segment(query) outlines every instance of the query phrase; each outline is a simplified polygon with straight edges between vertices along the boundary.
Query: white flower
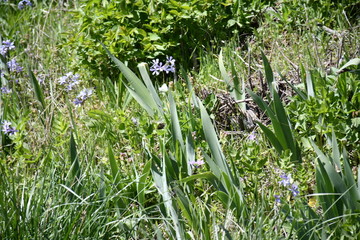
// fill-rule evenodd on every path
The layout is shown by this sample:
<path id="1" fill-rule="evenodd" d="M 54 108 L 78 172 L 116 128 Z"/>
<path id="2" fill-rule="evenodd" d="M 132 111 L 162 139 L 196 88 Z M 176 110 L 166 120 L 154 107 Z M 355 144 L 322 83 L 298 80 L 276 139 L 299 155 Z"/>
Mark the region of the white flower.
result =
<path id="1" fill-rule="evenodd" d="M 163 84 L 159 89 L 160 92 L 167 92 L 168 90 L 168 88 L 166 84 Z"/>

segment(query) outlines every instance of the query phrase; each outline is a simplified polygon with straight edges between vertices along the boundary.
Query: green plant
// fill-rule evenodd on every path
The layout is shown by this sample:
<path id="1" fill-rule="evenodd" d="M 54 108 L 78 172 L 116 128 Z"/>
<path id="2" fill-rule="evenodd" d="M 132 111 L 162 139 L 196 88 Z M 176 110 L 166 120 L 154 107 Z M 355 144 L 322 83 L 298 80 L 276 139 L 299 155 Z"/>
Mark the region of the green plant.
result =
<path id="1" fill-rule="evenodd" d="M 135 62 L 148 61 L 162 55 L 172 55 L 183 66 L 189 70 L 196 62 L 200 47 L 210 50 L 220 44 L 222 39 L 227 39 L 235 33 L 243 32 L 250 33 L 258 21 L 258 16 L 267 5 L 273 2 L 272 0 L 264 1 L 242 1 L 236 0 L 216 1 L 212 0 L 204 1 L 189 1 L 185 2 L 169 0 L 157 1 L 146 0 L 129 2 L 124 0 L 111 2 L 95 0 L 82 2 L 80 9 L 72 14 L 79 23 L 79 28 L 75 31 L 71 31 L 70 35 L 74 36 L 68 45 L 75 50 L 82 66 L 88 66 L 103 77 L 117 75 L 117 68 L 111 68 L 112 64 L 105 58 L 98 42 L 103 42 L 113 54 L 124 62 L 129 62 L 130 69 L 134 67 Z"/>
<path id="2" fill-rule="evenodd" d="M 248 90 L 249 94 L 270 119 L 274 130 L 271 130 L 260 122 L 258 124 L 268 139 L 280 155 L 285 151 L 288 150 L 291 152 L 291 161 L 301 163 L 301 152 L 295 137 L 293 129 L 291 125 L 290 120 L 287 114 L 279 96 L 277 92 L 272 70 L 270 65 L 265 55 L 262 54 L 264 64 L 266 79 L 270 90 L 269 105 L 257 95 L 250 90 Z"/>
<path id="3" fill-rule="evenodd" d="M 360 127 L 357 122 L 359 117 L 357 112 L 360 107 L 359 90 L 359 74 L 357 69 L 351 70 L 351 66 L 359 66 L 359 59 L 353 59 L 348 62 L 338 69 L 333 68 L 331 73 L 324 75 L 317 71 L 310 71 L 306 72 L 305 89 L 299 87 L 291 86 L 298 94 L 290 104 L 288 108 L 291 119 L 296 120 L 294 128 L 299 134 L 300 137 L 309 136 L 315 136 L 317 144 L 321 146 L 325 144 L 325 135 L 333 131 L 342 144 L 353 157 L 355 165 L 359 160 L 357 152 L 360 137 L 359 135 Z"/>

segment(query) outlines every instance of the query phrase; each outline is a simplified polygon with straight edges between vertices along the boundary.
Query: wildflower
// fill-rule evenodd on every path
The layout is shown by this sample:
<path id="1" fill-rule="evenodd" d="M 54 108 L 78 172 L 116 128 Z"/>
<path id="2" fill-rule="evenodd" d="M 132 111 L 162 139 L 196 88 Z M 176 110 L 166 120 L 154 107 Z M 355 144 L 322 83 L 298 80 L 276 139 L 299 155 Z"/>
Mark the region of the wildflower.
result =
<path id="1" fill-rule="evenodd" d="M 15 49 L 14 43 L 9 40 L 2 41 L 2 44 L 0 46 L 0 54 L 4 56 L 5 56 L 8 51 L 14 49 Z"/>
<path id="2" fill-rule="evenodd" d="M 66 84 L 67 80 L 67 77 L 66 76 L 62 76 L 61 78 L 60 76 L 59 83 L 61 85 L 62 85 Z"/>
<path id="3" fill-rule="evenodd" d="M 77 96 L 74 101 L 75 106 L 76 105 L 80 105 L 83 104 L 86 99 L 87 99 L 92 95 L 93 91 L 92 89 L 83 89 Z"/>
<path id="4" fill-rule="evenodd" d="M 166 59 L 167 57 L 167 60 L 164 66 L 163 67 L 163 71 L 164 71 L 168 74 L 169 72 L 173 72 L 174 74 L 175 70 L 175 58 L 174 60 L 172 56 L 168 57 L 167 55 Z"/>
<path id="5" fill-rule="evenodd" d="M 275 199 L 275 202 L 280 203 L 281 201 L 280 197 L 282 196 L 278 195 L 274 195 Z"/>
<path id="6" fill-rule="evenodd" d="M 0 88 L 2 93 L 7 94 L 11 93 L 11 90 L 5 86 Z"/>
<path id="7" fill-rule="evenodd" d="M 285 187 L 290 185 L 291 183 L 291 175 L 287 175 L 284 173 L 281 175 L 280 176 L 283 180 L 282 179 L 279 183 Z"/>
<path id="8" fill-rule="evenodd" d="M 198 160 L 200 161 L 191 161 L 189 162 L 190 166 L 193 166 L 198 167 L 205 164 L 206 163 L 202 160 Z"/>
<path id="9" fill-rule="evenodd" d="M 23 0 L 18 3 L 18 7 L 20 10 L 24 9 L 25 6 L 33 6 L 33 4 L 28 0 Z"/>
<path id="10" fill-rule="evenodd" d="M 10 122 L 6 120 L 4 120 L 2 124 L 3 124 L 3 128 L 2 130 L 4 133 L 5 134 L 11 135 L 18 131 L 19 130 L 17 130 L 9 125 L 11 125 L 11 122 Z"/>
<path id="11" fill-rule="evenodd" d="M 74 89 L 75 86 L 79 84 L 79 74 L 75 74 L 75 75 L 71 72 L 69 72 L 64 75 L 65 76 L 60 77 L 58 82 L 59 82 L 60 85 L 66 85 L 66 91 L 68 91 L 68 92 Z"/>
<path id="12" fill-rule="evenodd" d="M 19 72 L 23 71 L 23 68 L 17 63 L 16 58 L 14 58 L 8 62 L 7 61 L 7 65 L 10 71 L 13 72 Z"/>
<path id="13" fill-rule="evenodd" d="M 44 84 L 45 80 L 47 76 L 44 74 L 39 74 L 38 76 L 38 80 L 40 84 Z"/>
<path id="14" fill-rule="evenodd" d="M 249 140 L 254 141 L 256 138 L 256 136 L 253 131 L 248 137 Z"/>
<path id="15" fill-rule="evenodd" d="M 156 59 L 152 61 L 153 63 L 151 67 L 150 66 L 150 71 L 151 71 L 153 75 L 159 75 L 161 71 L 162 73 L 164 70 L 167 74 L 170 72 L 175 72 L 175 58 L 174 60 L 172 56 L 167 56 L 166 59 L 167 59 L 165 63 L 166 64 L 164 64 L 157 59 Z"/>
<path id="16" fill-rule="evenodd" d="M 151 71 L 153 75 L 159 75 L 159 74 L 162 70 L 162 65 L 163 65 L 160 61 L 159 63 L 159 59 L 155 59 L 154 61 L 153 59 L 153 64 L 150 68 L 150 72 Z"/>
<path id="17" fill-rule="evenodd" d="M 289 189 L 295 198 L 299 193 L 298 186 L 296 184 L 292 184 L 291 188 Z"/>
<path id="18" fill-rule="evenodd" d="M 166 84 L 163 84 L 159 89 L 160 92 L 167 92 L 168 90 L 168 88 Z"/>
<path id="19" fill-rule="evenodd" d="M 132 117 L 131 120 L 132 121 L 134 125 L 138 126 L 139 124 L 138 120 L 136 118 Z"/>
<path id="20" fill-rule="evenodd" d="M 282 186 L 287 187 L 288 190 L 292 193 L 293 197 L 296 197 L 300 193 L 298 189 L 298 185 L 293 183 L 292 185 L 292 183 L 293 181 L 291 177 L 291 174 L 287 175 L 284 173 L 279 176 L 283 179 L 280 181 L 279 182 Z"/>

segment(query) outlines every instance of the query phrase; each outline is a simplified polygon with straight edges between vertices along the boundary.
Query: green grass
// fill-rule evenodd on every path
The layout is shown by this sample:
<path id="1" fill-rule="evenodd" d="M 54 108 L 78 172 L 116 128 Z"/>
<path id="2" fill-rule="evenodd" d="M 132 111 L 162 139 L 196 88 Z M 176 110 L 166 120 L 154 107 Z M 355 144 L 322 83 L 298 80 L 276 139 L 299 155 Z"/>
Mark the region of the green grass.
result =
<path id="1" fill-rule="evenodd" d="M 149 70 L 151 63 L 123 62 L 108 51 L 112 47 L 98 42 L 98 53 L 105 53 L 97 61 L 106 58 L 115 65 L 100 67 L 112 69 L 108 74 L 98 74 L 77 63 L 79 58 L 69 41 L 69 32 L 79 32 L 79 19 L 73 17 L 84 1 L 34 1 L 34 6 L 18 10 L 16 1 L 0 2 L 1 17 L 0 40 L 13 40 L 16 47 L 5 56 L 0 55 L 1 86 L 11 89 L 10 93 L 1 92 L 0 109 L 0 121 L 8 120 L 17 131 L 11 135 L 1 130 L 0 172 L 0 239 L 357 239 L 359 235 L 359 153 L 360 101 L 358 31 L 359 22 L 352 10 L 358 5 L 348 2 L 337 4 L 322 0 L 323 9 L 316 3 L 298 0 L 287 1 L 265 8 L 262 16 L 248 36 L 240 36 L 235 31 L 232 39 L 215 40 L 219 44 L 210 50 L 205 46 L 197 46 L 199 50 L 192 59 L 198 66 L 193 69 L 184 69 L 176 61 L 176 75 L 153 76 Z M 59 82 L 60 78 L 70 71 L 79 74 L 80 83 L 70 90 Z M 9 71 L 5 64 L 14 57 L 25 70 L 18 73 Z M 75 105 L 74 101 L 83 89 L 92 89 L 94 93 L 79 105 Z M 291 175 L 289 185 L 281 186 L 284 174 Z M 158 89 L 165 83 L 169 89 L 165 92 Z M 299 194 L 294 196 L 294 186 L 298 186 Z M 252 1 L 254 7 L 260 1 Z M 120 75 L 114 75 L 116 67 Z M 274 195 L 280 195 L 279 203 Z"/>

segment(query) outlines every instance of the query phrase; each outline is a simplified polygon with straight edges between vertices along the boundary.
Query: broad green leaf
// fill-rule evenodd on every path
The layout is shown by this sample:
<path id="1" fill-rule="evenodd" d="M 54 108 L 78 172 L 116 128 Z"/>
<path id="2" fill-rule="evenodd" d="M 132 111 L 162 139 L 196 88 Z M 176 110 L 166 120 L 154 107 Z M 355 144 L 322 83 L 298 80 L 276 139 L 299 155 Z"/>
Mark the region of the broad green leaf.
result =
<path id="1" fill-rule="evenodd" d="M 195 154 L 193 138 L 192 137 L 191 132 L 189 132 L 187 137 L 186 140 L 186 158 L 187 164 L 188 164 L 193 161 L 195 161 Z M 191 176 L 192 174 L 191 166 L 190 168 L 188 165 L 187 169 L 188 171 L 188 175 Z"/>
<path id="2" fill-rule="evenodd" d="M 307 95 L 310 97 L 315 97 L 314 87 L 311 73 L 310 71 L 306 71 L 306 81 Z"/>
<path id="3" fill-rule="evenodd" d="M 233 97 L 236 97 L 232 94 L 234 94 L 233 90 L 234 88 L 233 84 L 225 68 L 223 60 L 222 51 L 221 49 L 219 56 L 219 60 L 218 61 L 219 67 L 222 77 L 227 85 L 229 91 Z"/>
<path id="4" fill-rule="evenodd" d="M 155 109 L 159 109 L 153 97 L 142 81 L 124 64 L 120 61 L 113 55 L 110 52 L 105 46 L 102 42 L 101 44 L 104 48 L 111 59 L 121 71 L 125 77 L 128 81 L 130 86 L 127 86 L 128 89 L 131 90 L 130 92 L 133 96 L 139 103 L 149 114 L 149 115 L 153 116 L 154 112 Z"/>
<path id="5" fill-rule="evenodd" d="M 284 149 L 273 132 L 261 123 L 259 122 L 257 122 L 260 128 L 261 128 L 265 135 L 269 140 L 279 154 L 281 154 Z"/>
<path id="6" fill-rule="evenodd" d="M 199 103 L 201 114 L 202 123 L 206 141 L 208 144 L 213 158 L 216 165 L 217 166 L 212 166 L 218 168 L 218 169 L 212 171 L 216 171 L 221 170 L 219 171 L 224 172 L 232 178 L 234 178 L 232 176 L 224 155 L 223 154 L 220 144 L 218 140 L 217 135 L 214 128 L 210 118 L 206 110 L 202 104 L 200 100 L 199 99 Z M 221 176 L 217 176 L 220 177 L 221 179 Z"/>
<path id="7" fill-rule="evenodd" d="M 215 175 L 211 172 L 203 172 L 205 173 L 201 173 L 193 175 L 192 175 L 188 177 L 181 179 L 180 182 L 185 183 L 199 179 L 205 179 L 209 181 L 212 181 L 216 179 Z"/>
<path id="8" fill-rule="evenodd" d="M 191 82 L 184 68 L 181 68 L 181 72 L 180 70 L 182 76 L 186 81 L 188 90 L 191 95 L 193 104 L 194 104 L 196 108 L 199 108 L 198 102 L 196 96 Z"/>
<path id="9" fill-rule="evenodd" d="M 151 80 L 147 70 L 146 65 L 145 63 L 142 63 L 138 65 L 139 70 L 143 80 L 147 88 L 150 92 L 151 95 L 157 104 L 159 112 L 162 113 L 163 113 L 163 103 L 160 98 Z"/>
<path id="10" fill-rule="evenodd" d="M 292 160 L 293 161 L 298 162 L 296 161 L 301 162 L 300 149 L 298 149 L 298 146 L 293 135 L 293 131 L 288 117 L 286 113 L 280 98 L 273 88 L 273 103 L 276 114 L 276 118 L 280 124 L 281 130 L 277 131 L 275 124 L 274 127 L 275 131 L 277 135 L 278 136 L 279 136 L 279 132 L 283 133 L 284 136 L 286 141 L 286 145 L 291 151 L 293 155 L 291 156 Z"/>
<path id="11" fill-rule="evenodd" d="M 145 194 L 146 180 L 150 173 L 151 167 L 151 161 L 148 161 L 145 165 L 143 169 L 142 175 L 138 178 L 137 185 L 137 196 L 139 204 L 143 207 L 145 207 L 146 197 L 145 199 Z"/>
<path id="12" fill-rule="evenodd" d="M 163 160 L 162 162 L 161 173 L 153 162 L 151 169 L 152 175 L 156 186 L 163 199 L 163 200 L 167 213 L 171 218 L 173 222 L 173 226 L 176 234 L 176 239 L 178 240 L 185 239 L 184 236 L 184 231 L 177 212 L 173 204 L 172 198 L 170 194 L 170 190 L 168 186 L 167 178 L 166 173 L 166 159 L 165 161 L 166 156 L 164 154 L 167 152 L 163 150 Z"/>
<path id="13" fill-rule="evenodd" d="M 271 94 L 273 93 L 272 88 L 273 90 L 273 80 L 274 82 L 273 72 L 269 62 L 267 58 L 263 52 L 261 52 L 263 61 L 263 63 L 265 70 L 265 74 L 268 86 Z"/>
<path id="14" fill-rule="evenodd" d="M 272 109 L 270 109 L 268 105 L 257 95 L 254 93 L 249 89 L 247 89 L 247 90 L 249 94 L 253 99 L 258 106 L 263 110 L 268 117 L 270 117 L 275 133 L 275 135 L 278 141 L 281 145 L 284 150 L 289 148 L 288 145 L 287 141 L 280 123 L 277 116 L 275 114 Z"/>
<path id="15" fill-rule="evenodd" d="M 182 136 L 179 120 L 178 116 L 175 102 L 173 97 L 170 91 L 169 92 L 168 97 L 169 99 L 171 119 L 171 127 L 172 137 L 176 142 L 176 139 L 180 143 L 182 150 L 185 150 L 184 142 Z"/>
<path id="16" fill-rule="evenodd" d="M 46 108 L 43 92 L 39 84 L 39 83 L 31 70 L 29 66 L 28 68 L 28 74 L 29 74 L 34 90 L 33 88 L 36 97 L 39 102 L 41 103 L 43 110 L 43 112 Z"/>

